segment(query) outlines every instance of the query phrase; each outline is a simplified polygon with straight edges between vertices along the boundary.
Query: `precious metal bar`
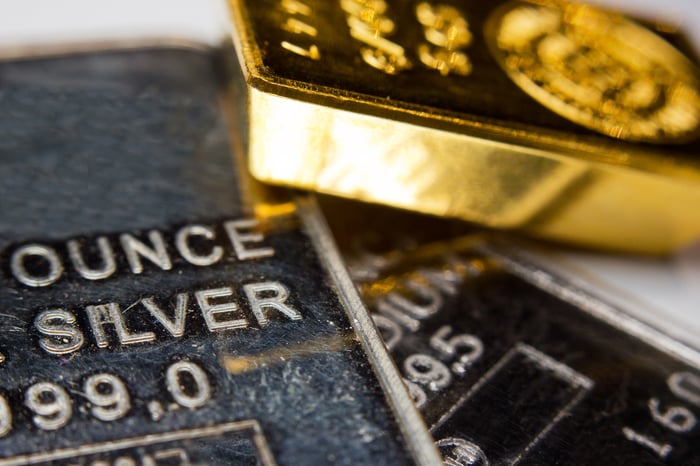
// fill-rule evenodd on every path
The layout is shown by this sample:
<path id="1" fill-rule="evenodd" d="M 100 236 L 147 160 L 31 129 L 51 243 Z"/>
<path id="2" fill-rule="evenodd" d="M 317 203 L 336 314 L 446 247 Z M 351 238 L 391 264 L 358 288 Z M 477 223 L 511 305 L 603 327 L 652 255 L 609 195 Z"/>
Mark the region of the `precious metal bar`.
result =
<path id="1" fill-rule="evenodd" d="M 333 231 L 339 232 L 339 244 L 354 279 L 448 464 L 486 465 L 491 464 L 696 464 L 700 459 L 698 416 L 700 407 L 700 351 L 678 341 L 575 286 L 531 260 L 511 240 L 485 235 L 454 236 L 447 223 L 427 234 L 424 227 L 435 221 L 378 208 L 370 210 L 354 205 L 339 209 L 338 201 L 323 201 Z M 340 212 L 353 212 L 351 222 Z"/>
<path id="2" fill-rule="evenodd" d="M 0 354 L 0 465 L 52 464 L 102 466 L 216 464 L 438 464 L 439 456 L 424 425 L 342 267 L 313 201 L 288 197 L 271 204 L 254 197 L 229 139 L 235 128 L 227 123 L 224 111 L 233 101 L 223 93 L 228 80 L 217 52 L 196 47 L 160 47 L 120 50 L 117 43 L 112 49 L 0 63 L 0 261 Z"/>
<path id="3" fill-rule="evenodd" d="M 700 238 L 700 219 L 694 207 L 700 202 L 700 164 L 698 160 L 700 117 L 699 75 L 696 65 L 657 33 L 615 13 L 561 1 L 517 2 L 313 0 L 231 0 L 235 44 L 249 91 L 249 161 L 252 174 L 262 180 L 442 216 L 460 218 L 498 228 L 515 229 L 546 238 L 600 248 L 651 254 L 668 253 Z"/>

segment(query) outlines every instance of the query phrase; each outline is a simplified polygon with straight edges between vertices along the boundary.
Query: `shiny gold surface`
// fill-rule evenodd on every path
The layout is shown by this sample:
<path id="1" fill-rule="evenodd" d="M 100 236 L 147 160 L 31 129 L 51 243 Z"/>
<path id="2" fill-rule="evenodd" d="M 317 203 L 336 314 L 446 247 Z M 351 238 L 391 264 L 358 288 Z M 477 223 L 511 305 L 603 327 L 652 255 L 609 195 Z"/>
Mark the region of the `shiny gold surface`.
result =
<path id="1" fill-rule="evenodd" d="M 514 2 L 505 5 L 492 15 L 486 31 L 487 42 L 501 66 L 522 89 L 543 105 L 568 119 L 612 137 L 653 143 L 682 141 L 696 138 L 700 129 L 700 88 L 696 71 L 688 59 L 652 32 L 622 17 L 585 5 L 549 1 L 540 6 Z"/>
<path id="2" fill-rule="evenodd" d="M 665 253 L 686 245 L 700 237 L 700 145 L 694 142 L 671 146 L 632 144 L 577 127 L 533 101 L 500 69 L 483 40 L 485 19 L 494 15 L 491 4 L 473 13 L 466 2 L 446 2 L 443 11 L 428 2 L 409 2 L 413 9 L 400 2 L 345 0 L 340 2 L 260 0 L 232 0 L 236 45 L 248 88 L 249 162 L 252 173 L 261 180 L 448 217 L 455 217 L 500 228 L 516 229 L 551 239 L 592 247 L 653 254 Z M 695 131 L 691 118 L 699 112 L 692 98 L 667 121 L 683 121 L 688 131 L 677 130 L 676 137 L 686 138 Z M 424 38 L 410 43 L 402 30 L 413 28 Z M 294 33 L 284 26 L 290 17 L 314 28 L 297 25 Z M 449 21 L 436 21 L 436 12 L 441 12 Z M 282 42 L 296 46 L 294 53 Z M 370 41 L 367 28 L 376 32 Z M 615 123 L 630 129 L 631 123 Z"/>

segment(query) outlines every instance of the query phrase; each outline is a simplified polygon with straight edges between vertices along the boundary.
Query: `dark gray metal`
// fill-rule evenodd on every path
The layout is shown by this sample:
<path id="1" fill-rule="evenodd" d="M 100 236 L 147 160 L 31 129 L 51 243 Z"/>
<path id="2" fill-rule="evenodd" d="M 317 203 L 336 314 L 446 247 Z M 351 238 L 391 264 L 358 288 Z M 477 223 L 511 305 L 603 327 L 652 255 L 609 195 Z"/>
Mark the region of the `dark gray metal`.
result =
<path id="1" fill-rule="evenodd" d="M 7 409 L 0 404 L 0 465 L 39 464 L 142 466 L 186 464 L 183 454 L 194 464 L 413 464 L 411 448 L 430 441 L 421 424 L 407 425 L 413 410 L 361 306 L 348 309 L 354 293 L 337 280 L 343 271 L 317 248 L 331 248 L 313 206 L 301 204 L 295 213 L 240 227 L 237 233 L 265 235 L 262 240 L 242 235 L 244 253 L 237 251 L 225 222 L 252 219 L 251 206 L 242 201 L 220 104 L 219 79 L 211 53 L 191 50 L 156 49 L 94 53 L 0 64 L 0 353 L 0 391 Z M 216 314 L 217 323 L 246 319 L 238 328 L 213 332 L 195 292 L 228 287 L 233 295 L 207 298 L 211 306 L 235 302 L 240 308 Z M 124 247 L 126 233 L 154 250 L 153 229 L 161 235 L 169 264 L 156 254 L 136 253 L 144 271 L 135 274 Z M 178 231 L 196 224 L 215 236 L 211 239 L 197 232 L 188 237 L 188 250 L 201 259 L 221 247 L 222 257 L 211 266 L 194 265 L 177 248 Z M 102 270 L 94 281 L 83 277 L 70 258 L 69 241 L 77 241 L 85 263 L 83 269 Z M 260 320 L 249 294 L 285 304 L 286 312 L 269 304 L 258 308 L 269 321 Z M 115 257 L 112 272 L 97 248 L 99 236 L 104 236 Z M 187 296 L 184 332 L 175 319 L 179 294 Z M 170 330 L 149 313 L 145 298 L 160 308 L 171 323 Z M 269 283 L 281 284 L 290 294 L 285 300 Z M 63 270 L 56 267 L 47 251 L 53 251 Z M 428 447 L 419 461 L 432 457 Z M 266 284 L 256 295 L 254 284 Z M 102 341 L 94 329 L 104 329 Z"/>
<path id="2" fill-rule="evenodd" d="M 507 235 L 470 232 L 466 225 L 375 206 L 359 209 L 348 201 L 325 198 L 320 199 L 352 275 L 413 394 L 447 464 L 477 466 L 512 464 L 541 465 L 700 465 L 700 351 L 674 339 L 557 275 L 528 253 L 528 244 Z"/>

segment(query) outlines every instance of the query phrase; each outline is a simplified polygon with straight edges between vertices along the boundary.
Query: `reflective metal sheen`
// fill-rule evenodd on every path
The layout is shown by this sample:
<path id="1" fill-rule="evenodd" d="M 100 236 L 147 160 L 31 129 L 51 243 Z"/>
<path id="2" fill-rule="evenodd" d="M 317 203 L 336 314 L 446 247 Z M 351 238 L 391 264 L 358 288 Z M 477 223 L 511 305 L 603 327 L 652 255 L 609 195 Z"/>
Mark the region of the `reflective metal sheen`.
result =
<path id="1" fill-rule="evenodd" d="M 261 180 L 442 216 L 453 217 L 591 247 L 652 254 L 668 253 L 700 238 L 700 218 L 693 207 L 700 202 L 699 124 L 700 120 L 699 76 L 696 65 L 656 32 L 613 13 L 558 1 L 506 2 L 363 0 L 231 0 L 235 43 L 248 88 L 250 136 L 249 162 L 252 173 Z M 684 48 L 679 34 L 664 36 Z"/>
<path id="2" fill-rule="evenodd" d="M 573 285 L 527 257 L 527 249 L 513 246 L 512 242 L 484 235 L 461 236 L 447 225 L 384 209 L 368 210 L 358 206 L 326 201 L 323 205 L 352 275 L 448 464 L 481 466 L 504 464 L 645 464 L 688 465 L 700 462 L 700 351 L 679 342 Z"/>
<path id="3" fill-rule="evenodd" d="M 0 63 L 0 346 L 0 466 L 21 465 L 159 466 L 163 465 L 436 464 L 440 458 L 346 273 L 314 203 L 306 198 L 267 203 L 256 196 L 238 164 L 224 112 L 232 97 L 222 95 L 227 78 L 215 52 L 192 48 L 159 47 L 139 50 L 112 50 Z"/>

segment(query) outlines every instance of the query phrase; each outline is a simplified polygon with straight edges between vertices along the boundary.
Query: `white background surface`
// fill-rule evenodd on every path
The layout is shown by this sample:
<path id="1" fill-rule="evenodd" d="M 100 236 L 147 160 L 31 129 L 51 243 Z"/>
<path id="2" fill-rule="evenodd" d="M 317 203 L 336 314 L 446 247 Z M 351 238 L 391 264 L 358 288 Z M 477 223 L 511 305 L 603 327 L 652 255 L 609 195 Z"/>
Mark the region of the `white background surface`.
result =
<path id="1" fill-rule="evenodd" d="M 133 39 L 137 40 L 172 38 L 189 40 L 212 45 L 220 44 L 230 33 L 225 4 L 218 0 L 0 0 L 0 55 L 7 50 L 20 51 L 28 47 Z M 564 250 L 549 250 L 544 256 L 563 273 L 571 275 L 583 288 L 588 288 L 634 315 L 697 348 L 700 337 L 700 245 L 666 260 L 635 259 L 596 254 L 571 253 Z M 595 3 L 615 6 L 629 12 L 649 18 L 657 18 L 679 27 L 689 35 L 700 51 L 700 2 L 696 0 L 589 0 Z M 699 216 L 700 206 L 695 206 Z"/>

